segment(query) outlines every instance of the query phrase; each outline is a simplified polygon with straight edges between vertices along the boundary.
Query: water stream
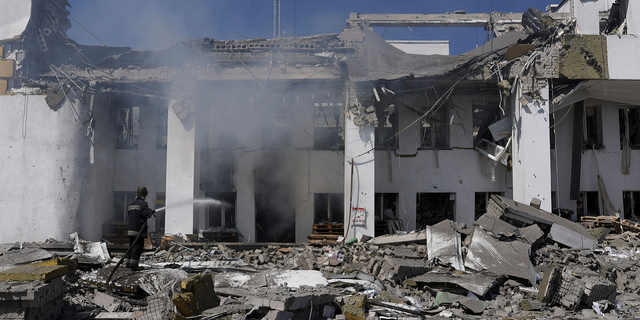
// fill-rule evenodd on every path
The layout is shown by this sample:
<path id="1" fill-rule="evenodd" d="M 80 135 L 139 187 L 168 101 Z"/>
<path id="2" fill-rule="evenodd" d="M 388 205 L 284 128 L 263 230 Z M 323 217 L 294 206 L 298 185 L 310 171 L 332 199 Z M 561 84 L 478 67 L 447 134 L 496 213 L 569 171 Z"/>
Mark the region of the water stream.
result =
<path id="1" fill-rule="evenodd" d="M 212 205 L 219 206 L 228 205 L 228 204 L 219 200 L 208 198 L 204 198 L 206 199 L 195 199 L 182 202 L 173 204 L 160 208 L 156 209 L 156 212 L 160 212 L 165 210 L 167 208 L 177 207 L 192 204 L 205 206 L 203 205 Z"/>

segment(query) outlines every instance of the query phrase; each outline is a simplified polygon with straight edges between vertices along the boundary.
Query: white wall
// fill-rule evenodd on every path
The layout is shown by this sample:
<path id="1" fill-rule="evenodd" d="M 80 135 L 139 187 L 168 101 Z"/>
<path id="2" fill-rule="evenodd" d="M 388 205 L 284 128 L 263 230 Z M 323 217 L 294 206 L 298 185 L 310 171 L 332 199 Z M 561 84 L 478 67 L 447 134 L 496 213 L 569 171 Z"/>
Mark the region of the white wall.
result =
<path id="1" fill-rule="evenodd" d="M 627 33 L 635 35 L 640 33 L 640 2 L 636 0 L 627 0 L 628 5 L 627 10 L 627 14 L 628 28 Z"/>
<path id="2" fill-rule="evenodd" d="M 412 54 L 427 55 L 431 55 L 435 54 L 440 55 L 449 55 L 449 40 L 387 40 L 388 43 L 406 53 Z"/>
<path id="3" fill-rule="evenodd" d="M 564 13 L 571 13 L 571 5 L 573 2 L 573 13 L 577 20 L 577 27 L 580 34 L 588 34 L 592 35 L 599 34 L 599 12 L 609 10 L 614 0 L 566 0 L 557 10 L 557 12 Z"/>
<path id="4" fill-rule="evenodd" d="M 4 195 L 0 203 L 0 213 L 3 223 L 0 234 L 0 242 L 31 241 L 43 241 L 49 238 L 68 240 L 68 234 L 77 231 L 83 237 L 90 240 L 99 240 L 101 235 L 101 225 L 111 214 L 113 206 L 112 184 L 113 168 L 113 132 L 109 122 L 109 113 L 100 108 L 104 100 L 96 96 L 94 108 L 95 128 L 95 164 L 89 164 L 90 141 L 84 135 L 90 118 L 88 106 L 81 103 L 76 93 L 71 90 L 67 93 L 71 102 L 65 100 L 57 111 L 53 111 L 45 102 L 45 96 L 35 95 L 0 96 L 0 102 L 3 112 L 0 128 L 1 152 L 0 165 L 3 169 L 1 174 L 0 194 Z M 87 96 L 87 103 L 92 100 Z"/>
<path id="5" fill-rule="evenodd" d="M 548 85 L 541 89 L 541 100 L 532 100 L 526 104 L 522 104 L 520 99 L 522 95 L 519 86 L 511 99 L 513 118 L 512 140 L 513 186 L 513 200 L 527 204 L 534 198 L 541 200 L 541 209 L 548 211 L 552 210 L 551 197 L 551 179 L 550 146 L 549 127 L 550 119 L 548 102 L 549 98 Z"/>
<path id="6" fill-rule="evenodd" d="M 640 150 L 632 150 L 630 174 L 625 176 L 622 172 L 622 153 L 620 149 L 618 113 L 618 104 L 593 99 L 585 100 L 585 106 L 602 106 L 602 120 L 604 149 L 593 151 L 588 149 L 582 153 L 582 165 L 580 187 L 580 191 L 598 191 L 597 176 L 599 171 L 605 183 L 611 201 L 616 209 L 621 208 L 623 204 L 622 191 L 640 191 L 640 182 L 638 178 L 640 170 L 637 160 L 640 156 Z M 569 199 L 571 171 L 571 149 L 573 112 L 572 108 L 565 120 L 558 124 L 556 133 L 557 139 L 558 166 L 557 179 L 555 170 L 552 174 L 553 178 L 553 190 L 559 190 L 558 198 L 560 207 L 576 211 L 576 201 Z M 558 112 L 562 117 L 565 113 L 566 108 Z M 556 119 L 560 118 L 556 114 Z"/>
<path id="7" fill-rule="evenodd" d="M 195 193 L 195 182 L 196 166 L 195 162 L 196 154 L 196 143 L 195 138 L 196 126 L 193 115 L 189 115 L 184 122 L 179 119 L 174 111 L 170 107 L 168 115 L 167 157 L 166 176 L 166 204 L 167 208 L 165 211 L 165 233 L 170 234 L 182 233 L 183 234 L 192 234 L 194 226 L 194 204 L 189 202 L 194 199 Z"/>
<path id="8" fill-rule="evenodd" d="M 640 50 L 640 39 L 635 35 L 606 35 L 607 45 L 609 76 L 610 79 L 623 79 L 636 80 L 640 79 L 640 59 L 636 59 L 635 56 Z M 640 3 L 640 2 L 636 1 L 634 3 Z"/>

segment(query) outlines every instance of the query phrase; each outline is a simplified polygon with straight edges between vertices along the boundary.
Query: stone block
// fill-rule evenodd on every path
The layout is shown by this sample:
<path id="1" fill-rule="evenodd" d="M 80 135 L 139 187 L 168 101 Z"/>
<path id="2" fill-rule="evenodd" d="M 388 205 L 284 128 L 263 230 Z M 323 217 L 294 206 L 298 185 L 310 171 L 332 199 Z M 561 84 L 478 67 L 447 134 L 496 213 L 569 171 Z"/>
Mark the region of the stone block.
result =
<path id="1" fill-rule="evenodd" d="M 172 301 L 181 314 L 188 317 L 192 316 L 196 316 L 200 314 L 197 307 L 196 300 L 194 294 L 190 292 L 184 293 L 173 293 Z"/>
<path id="2" fill-rule="evenodd" d="M 181 287 L 184 292 L 182 293 L 173 293 L 172 300 L 174 304 L 183 315 L 190 316 L 200 315 L 205 310 L 219 306 L 219 299 L 214 290 L 214 275 L 210 274 L 204 274 L 187 278 L 181 282 Z"/>

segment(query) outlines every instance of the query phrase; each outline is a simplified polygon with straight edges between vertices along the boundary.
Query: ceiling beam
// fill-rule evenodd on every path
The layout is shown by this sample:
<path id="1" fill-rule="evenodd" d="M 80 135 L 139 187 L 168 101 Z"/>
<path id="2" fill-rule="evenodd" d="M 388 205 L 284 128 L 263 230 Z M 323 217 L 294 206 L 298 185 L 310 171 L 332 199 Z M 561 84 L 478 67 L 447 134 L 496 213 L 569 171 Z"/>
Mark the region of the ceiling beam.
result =
<path id="1" fill-rule="evenodd" d="M 493 13 L 471 13 L 473 14 L 459 13 L 431 14 L 371 14 L 351 13 L 347 22 L 348 26 L 366 25 L 370 27 L 474 27 L 488 27 L 491 21 L 495 24 L 521 24 L 522 17 L 523 13 L 503 13 L 495 12 Z M 560 13 L 546 13 L 556 20 L 562 20 L 570 17 L 570 14 Z"/>

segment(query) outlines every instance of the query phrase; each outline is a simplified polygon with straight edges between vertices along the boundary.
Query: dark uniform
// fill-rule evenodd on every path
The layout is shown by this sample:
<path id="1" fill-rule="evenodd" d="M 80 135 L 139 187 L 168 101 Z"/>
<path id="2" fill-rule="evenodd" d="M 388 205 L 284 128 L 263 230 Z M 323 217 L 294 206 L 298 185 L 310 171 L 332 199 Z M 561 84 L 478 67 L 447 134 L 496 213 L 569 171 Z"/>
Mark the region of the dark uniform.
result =
<path id="1" fill-rule="evenodd" d="M 141 229 L 145 221 L 152 216 L 154 210 L 150 209 L 146 201 L 144 200 L 147 194 L 147 189 L 144 187 L 139 187 L 136 193 L 136 199 L 128 206 L 128 216 L 129 220 L 128 229 L 128 236 L 130 240 L 130 244 L 131 250 L 127 258 L 129 258 L 126 267 L 131 268 L 138 268 L 140 256 L 141 256 L 145 238 L 147 235 L 147 226 L 145 225 L 144 229 Z M 139 233 L 141 233 L 136 242 L 135 240 Z"/>

